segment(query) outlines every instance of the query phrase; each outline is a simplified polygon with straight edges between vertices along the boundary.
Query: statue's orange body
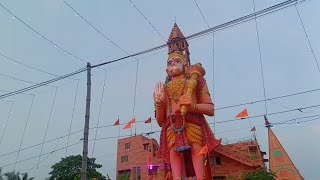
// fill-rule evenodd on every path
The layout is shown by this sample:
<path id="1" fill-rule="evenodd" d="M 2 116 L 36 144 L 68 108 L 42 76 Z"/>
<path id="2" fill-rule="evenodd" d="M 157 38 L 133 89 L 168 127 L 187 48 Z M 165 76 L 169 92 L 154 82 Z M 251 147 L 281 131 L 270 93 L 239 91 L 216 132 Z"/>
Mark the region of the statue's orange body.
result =
<path id="1" fill-rule="evenodd" d="M 214 105 L 211 99 L 206 82 L 204 78 L 205 72 L 201 64 L 190 65 L 188 45 L 183 35 L 175 23 L 168 42 L 169 52 L 169 57 L 167 63 L 167 78 L 166 83 L 158 82 L 155 88 L 154 97 L 156 113 L 156 118 L 159 125 L 162 128 L 160 140 L 160 148 L 158 156 L 163 158 L 166 162 L 171 163 L 172 172 L 174 180 L 187 176 L 196 176 L 198 180 L 205 178 L 204 165 L 204 156 L 198 154 L 202 147 L 208 145 L 208 151 L 210 151 L 220 144 L 220 141 L 216 140 L 203 115 L 214 116 Z"/>

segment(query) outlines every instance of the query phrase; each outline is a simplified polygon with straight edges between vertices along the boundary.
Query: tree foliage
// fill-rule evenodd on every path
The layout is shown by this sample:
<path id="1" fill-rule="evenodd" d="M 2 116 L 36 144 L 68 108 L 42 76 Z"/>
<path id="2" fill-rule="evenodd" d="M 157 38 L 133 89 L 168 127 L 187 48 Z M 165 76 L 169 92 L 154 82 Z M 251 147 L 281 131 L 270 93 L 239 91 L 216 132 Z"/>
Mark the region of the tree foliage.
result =
<path id="1" fill-rule="evenodd" d="M 81 170 L 82 162 L 82 158 L 81 154 L 76 156 L 69 156 L 65 158 L 62 158 L 62 160 L 52 166 L 52 171 L 48 173 L 50 174 L 49 180 L 73 180 L 80 179 Z M 95 169 L 97 169 L 102 167 L 102 165 L 98 164 L 95 163 L 96 158 L 88 158 L 87 165 L 87 179 L 91 179 L 96 178 L 99 180 L 104 180 L 107 178 Z"/>
<path id="2" fill-rule="evenodd" d="M 7 180 L 33 180 L 34 178 L 35 177 L 30 178 L 28 177 L 28 173 L 25 173 L 21 174 L 22 176 L 22 178 L 20 177 L 20 172 L 19 171 L 15 172 L 16 171 L 7 172 L 3 174 L 1 174 L 1 168 L 0 170 L 0 180 L 4 180 L 4 176 Z"/>
<path id="3" fill-rule="evenodd" d="M 263 168 L 259 168 L 256 172 L 252 173 L 248 173 L 244 174 L 244 178 L 242 179 L 247 180 L 275 180 L 276 178 L 276 177 L 275 173 L 274 173 Z"/>
<path id="4" fill-rule="evenodd" d="M 122 174 L 118 176 L 118 180 L 129 180 L 130 179 L 130 175 L 125 173 L 126 174 Z"/>

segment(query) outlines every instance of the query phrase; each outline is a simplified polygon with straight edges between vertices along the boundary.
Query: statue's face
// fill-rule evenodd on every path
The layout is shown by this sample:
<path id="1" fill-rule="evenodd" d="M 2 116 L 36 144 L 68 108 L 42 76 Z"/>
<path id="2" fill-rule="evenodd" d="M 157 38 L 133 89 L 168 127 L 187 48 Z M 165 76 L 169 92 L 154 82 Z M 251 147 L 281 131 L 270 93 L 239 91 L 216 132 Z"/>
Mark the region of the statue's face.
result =
<path id="1" fill-rule="evenodd" d="M 169 59 L 168 58 L 167 65 L 167 70 L 166 70 L 168 75 L 172 77 L 180 75 L 184 73 L 184 66 L 186 65 L 184 61 L 180 58 L 182 57 L 176 56 L 174 56 Z"/>

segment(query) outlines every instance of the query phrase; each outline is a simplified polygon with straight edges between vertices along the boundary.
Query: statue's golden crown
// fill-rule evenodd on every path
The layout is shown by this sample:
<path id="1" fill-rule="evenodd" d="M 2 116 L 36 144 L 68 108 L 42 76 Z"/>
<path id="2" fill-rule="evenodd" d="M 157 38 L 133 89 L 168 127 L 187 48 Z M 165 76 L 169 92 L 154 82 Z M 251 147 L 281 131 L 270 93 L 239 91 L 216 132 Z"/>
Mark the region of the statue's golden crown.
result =
<path id="1" fill-rule="evenodd" d="M 188 59 L 187 55 L 183 54 L 183 52 L 181 52 L 177 45 L 174 45 L 171 52 L 169 52 L 168 60 L 174 58 L 172 57 L 177 57 L 177 55 L 180 59 L 181 57 L 181 60 L 186 61 L 188 61 Z"/>
<path id="2" fill-rule="evenodd" d="M 184 61 L 188 61 L 188 60 L 187 56 L 183 54 L 180 52 L 172 52 L 174 53 L 170 53 L 168 57 L 168 60 L 174 58 L 172 57 L 177 57 L 182 58 L 180 59 Z"/>

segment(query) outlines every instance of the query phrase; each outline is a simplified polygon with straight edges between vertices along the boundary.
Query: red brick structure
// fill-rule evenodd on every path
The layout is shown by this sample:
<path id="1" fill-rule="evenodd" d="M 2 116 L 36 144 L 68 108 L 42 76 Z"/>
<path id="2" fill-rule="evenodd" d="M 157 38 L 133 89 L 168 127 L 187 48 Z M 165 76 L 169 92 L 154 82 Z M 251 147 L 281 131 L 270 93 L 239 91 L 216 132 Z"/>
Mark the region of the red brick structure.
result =
<path id="1" fill-rule="evenodd" d="M 117 177 L 126 174 L 130 174 L 130 179 L 135 180 L 146 180 L 150 178 L 148 167 L 154 171 L 154 177 L 158 176 L 164 178 L 165 174 L 168 170 L 168 168 L 165 164 L 163 160 L 156 157 L 156 152 L 159 148 L 158 142 L 154 139 L 150 139 L 141 135 L 133 136 L 128 138 L 120 139 L 118 140 L 117 155 Z"/>
<path id="2" fill-rule="evenodd" d="M 117 159 L 117 177 L 126 173 L 130 174 L 130 179 L 135 180 L 141 180 L 156 179 L 163 180 L 168 172 L 170 167 L 161 159 L 158 159 L 155 154 L 159 147 L 158 142 L 154 139 L 150 139 L 140 135 L 139 136 L 135 136 L 118 140 Z M 255 172 L 257 168 L 265 167 L 263 155 L 265 154 L 260 149 L 258 142 L 254 139 L 250 139 L 245 141 L 236 143 L 218 146 L 210 155 L 210 161 L 213 180 L 222 180 L 231 177 L 239 178 L 246 172 Z M 153 175 L 149 175 L 148 167 L 152 166 L 154 171 Z"/>
<path id="3" fill-rule="evenodd" d="M 225 179 L 228 177 L 240 178 L 245 173 L 250 172 L 254 172 L 261 167 L 265 167 L 265 161 L 263 157 L 266 153 L 261 151 L 257 140 L 251 139 L 244 141 L 231 144 L 223 145 L 218 146 L 210 155 L 211 167 L 213 178 L 213 180 L 220 180 Z"/>

